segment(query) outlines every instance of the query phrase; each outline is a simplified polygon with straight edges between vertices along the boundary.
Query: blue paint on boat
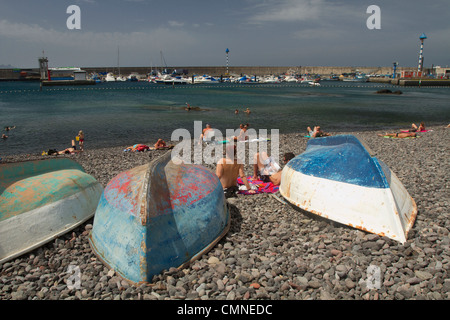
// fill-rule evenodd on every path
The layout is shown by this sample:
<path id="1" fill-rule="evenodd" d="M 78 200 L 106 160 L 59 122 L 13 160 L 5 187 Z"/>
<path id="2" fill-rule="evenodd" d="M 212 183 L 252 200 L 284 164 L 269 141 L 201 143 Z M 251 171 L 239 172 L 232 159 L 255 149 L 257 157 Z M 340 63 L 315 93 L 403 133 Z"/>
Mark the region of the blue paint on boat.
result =
<path id="1" fill-rule="evenodd" d="M 91 247 L 100 259 L 124 278 L 134 283 L 151 282 L 153 276 L 170 267 L 179 267 L 191 261 L 211 248 L 228 230 L 230 222 L 229 214 L 221 184 L 217 176 L 202 166 L 181 164 L 177 165 L 170 161 L 170 152 L 163 157 L 147 165 L 141 166 L 120 174 L 110 181 L 103 194 L 98 205 L 90 238 Z"/>
<path id="2" fill-rule="evenodd" d="M 340 135 L 336 136 L 319 138 L 309 140 L 305 152 L 291 160 L 287 165 L 293 169 L 306 175 L 313 176 L 330 180 L 348 183 L 366 187 L 381 188 L 389 188 L 389 185 L 380 163 L 376 157 L 372 157 L 359 140 L 354 135 Z"/>

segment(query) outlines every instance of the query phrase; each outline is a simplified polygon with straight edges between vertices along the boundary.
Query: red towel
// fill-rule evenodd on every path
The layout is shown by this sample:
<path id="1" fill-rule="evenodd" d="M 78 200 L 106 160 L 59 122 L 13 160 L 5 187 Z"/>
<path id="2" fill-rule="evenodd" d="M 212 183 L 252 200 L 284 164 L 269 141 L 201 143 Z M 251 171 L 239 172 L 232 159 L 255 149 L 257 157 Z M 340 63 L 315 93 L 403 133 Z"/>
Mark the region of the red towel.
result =
<path id="1" fill-rule="evenodd" d="M 255 194 L 264 193 L 275 193 L 279 190 L 279 186 L 275 185 L 271 182 L 264 182 L 260 180 L 255 180 L 250 177 L 246 177 L 250 185 L 251 184 L 256 185 L 258 188 L 255 193 Z M 239 177 L 237 181 L 239 185 L 244 185 L 244 184 L 241 178 Z M 240 190 L 239 193 L 244 194 L 251 194 L 246 190 Z"/>

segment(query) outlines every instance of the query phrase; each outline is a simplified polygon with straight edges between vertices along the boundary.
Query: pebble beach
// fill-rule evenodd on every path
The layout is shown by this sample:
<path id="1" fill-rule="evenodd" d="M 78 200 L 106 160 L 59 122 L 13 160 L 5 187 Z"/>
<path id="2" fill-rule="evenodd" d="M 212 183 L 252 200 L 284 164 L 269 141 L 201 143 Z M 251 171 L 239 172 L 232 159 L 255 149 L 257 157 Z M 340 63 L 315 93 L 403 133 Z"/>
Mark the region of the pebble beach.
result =
<path id="1" fill-rule="evenodd" d="M 426 128 L 433 130 L 411 139 L 390 139 L 377 136 L 382 131 L 346 132 L 341 134 L 353 134 L 365 141 L 370 150 L 397 175 L 417 204 L 418 210 L 417 218 L 405 244 L 383 237 L 355 229 L 299 211 L 281 201 L 281 194 L 240 195 L 229 201 L 231 210 L 231 228 L 218 244 L 185 269 L 171 268 L 154 277 L 152 282 L 138 286 L 130 284 L 104 265 L 92 252 L 88 239 L 95 217 L 61 237 L 33 251 L 0 265 L 0 300 L 259 300 L 445 300 L 450 298 L 450 227 L 449 210 L 450 194 L 449 161 L 450 129 L 443 125 Z M 168 151 L 124 152 L 125 146 L 91 150 L 87 139 L 84 153 L 66 156 L 77 161 L 104 186 L 119 173 L 149 162 Z M 280 156 L 285 152 L 301 153 L 305 150 L 308 139 L 304 137 L 305 132 L 280 135 Z M 78 266 L 81 273 L 80 289 L 68 288 L 69 266 Z M 377 267 L 381 276 L 379 285 L 375 288 L 368 283 L 369 267 Z M 46 158 L 40 155 L 2 155 L 4 162 Z M 245 165 L 247 175 L 252 175 L 252 166 Z"/>

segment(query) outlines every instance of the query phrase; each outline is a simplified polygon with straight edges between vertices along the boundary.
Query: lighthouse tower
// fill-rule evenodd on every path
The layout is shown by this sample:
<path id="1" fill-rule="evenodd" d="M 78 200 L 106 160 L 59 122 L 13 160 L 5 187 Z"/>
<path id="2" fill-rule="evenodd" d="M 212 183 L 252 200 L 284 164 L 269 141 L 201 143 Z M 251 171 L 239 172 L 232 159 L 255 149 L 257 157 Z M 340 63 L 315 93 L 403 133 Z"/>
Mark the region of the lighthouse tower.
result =
<path id="1" fill-rule="evenodd" d="M 423 70 L 423 54 L 424 40 L 428 38 L 427 37 L 423 32 L 422 34 L 419 38 L 421 42 L 420 52 L 419 56 L 418 73 L 420 74 Z"/>

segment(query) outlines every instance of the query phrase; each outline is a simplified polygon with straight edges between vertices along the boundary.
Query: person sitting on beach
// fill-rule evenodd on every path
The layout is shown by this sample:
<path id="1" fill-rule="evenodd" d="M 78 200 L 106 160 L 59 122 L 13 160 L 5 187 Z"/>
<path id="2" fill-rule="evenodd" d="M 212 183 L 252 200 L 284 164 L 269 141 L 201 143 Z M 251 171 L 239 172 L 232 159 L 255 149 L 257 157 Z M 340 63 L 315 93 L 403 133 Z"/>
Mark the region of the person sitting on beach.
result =
<path id="1" fill-rule="evenodd" d="M 281 172 L 282 174 L 281 168 L 271 156 L 270 158 L 266 152 L 256 153 L 255 156 L 254 172 L 253 179 L 258 179 L 264 182 L 271 182 L 275 185 L 280 185 L 281 181 Z M 283 159 L 284 164 L 288 164 L 287 163 L 296 156 L 292 152 L 288 152 L 284 154 Z"/>
<path id="2" fill-rule="evenodd" d="M 188 103 L 186 101 L 187 108 L 186 106 L 185 110 L 190 111 L 192 109 Z"/>
<path id="3" fill-rule="evenodd" d="M 242 163 L 238 163 L 237 159 L 236 146 L 234 143 L 229 143 L 226 147 L 225 157 L 221 159 L 217 162 L 216 173 L 222 185 L 224 192 L 226 198 L 235 197 L 237 192 L 239 189 L 237 182 L 238 176 L 240 176 L 244 184 L 247 189 L 251 194 L 255 193 L 255 190 L 252 190 L 250 184 L 249 184 L 244 172 L 244 167 Z"/>
<path id="4" fill-rule="evenodd" d="M 378 136 L 383 137 L 401 138 L 417 137 L 417 136 L 416 132 L 401 132 L 399 133 L 392 133 L 378 134 Z"/>
<path id="5" fill-rule="evenodd" d="M 154 148 L 157 149 L 162 149 L 167 147 L 167 146 L 164 140 L 162 139 L 157 139 L 159 140 L 155 143 Z"/>
<path id="6" fill-rule="evenodd" d="M 409 132 L 419 132 L 426 131 L 424 122 L 421 122 L 418 128 L 417 125 L 413 123 L 412 122 L 411 129 L 407 130 L 400 130 L 404 132 L 406 131 Z"/>
<path id="7" fill-rule="evenodd" d="M 206 139 L 207 135 L 206 135 L 208 131 L 212 130 L 211 126 L 208 124 L 207 123 L 205 129 L 203 129 L 201 136 L 200 134 L 200 139 L 199 144 L 203 143 L 202 142 L 202 141 L 206 141 Z"/>
<path id="8" fill-rule="evenodd" d="M 79 146 L 81 151 L 85 150 L 84 149 L 84 142 L 85 136 L 82 130 L 80 130 L 77 136 L 77 140 L 79 141 Z"/>
<path id="9" fill-rule="evenodd" d="M 240 124 L 240 132 L 238 136 L 234 136 L 231 138 L 235 141 L 244 141 L 249 139 L 249 137 L 247 131 L 249 127 L 249 126 L 248 122 L 247 124 Z"/>
<path id="10" fill-rule="evenodd" d="M 234 113 L 236 114 L 239 114 L 239 110 L 237 109 L 236 108 Z"/>
<path id="11" fill-rule="evenodd" d="M 310 127 L 307 127 L 307 131 L 308 131 L 310 137 L 312 138 L 328 136 L 331 136 L 331 134 L 327 133 L 322 130 L 320 126 L 315 126 L 313 131 Z"/>
<path id="12" fill-rule="evenodd" d="M 247 106 L 246 110 L 244 110 L 245 113 L 250 114 L 251 112 L 249 108 Z"/>

